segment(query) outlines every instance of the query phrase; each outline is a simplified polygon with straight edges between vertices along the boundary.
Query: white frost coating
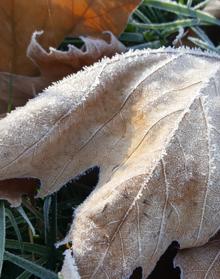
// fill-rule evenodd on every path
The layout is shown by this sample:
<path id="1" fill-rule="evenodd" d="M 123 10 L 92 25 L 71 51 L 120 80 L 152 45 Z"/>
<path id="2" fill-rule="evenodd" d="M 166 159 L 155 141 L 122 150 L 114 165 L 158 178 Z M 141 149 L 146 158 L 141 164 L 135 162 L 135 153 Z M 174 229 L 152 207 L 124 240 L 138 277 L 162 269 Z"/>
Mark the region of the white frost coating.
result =
<path id="1" fill-rule="evenodd" d="M 76 265 L 74 257 L 71 254 L 71 250 L 69 249 L 64 252 L 65 257 L 63 266 L 61 271 L 61 275 L 63 279 L 79 279 L 81 278 L 78 272 L 78 269 Z"/>
<path id="2" fill-rule="evenodd" d="M 203 89 L 208 92 L 209 85 L 208 83 L 210 77 L 215 76 L 217 71 L 217 67 L 210 67 L 209 71 L 203 76 L 201 86 L 196 91 L 195 89 L 189 97 L 187 104 L 184 108 L 183 112 L 179 116 L 176 120 L 172 127 L 172 132 L 166 138 L 166 140 L 163 145 L 165 149 L 162 149 L 159 157 L 155 157 L 157 159 L 151 169 L 148 168 L 146 172 L 147 174 L 145 178 L 142 183 L 138 184 L 138 190 L 135 195 L 130 202 L 130 206 L 126 205 L 126 211 L 120 221 L 120 225 L 117 226 L 114 232 L 114 239 L 111 239 L 112 243 L 116 237 L 116 234 L 123 230 L 123 226 L 128 218 L 135 210 L 135 205 L 139 206 L 144 198 L 143 191 L 147 192 L 147 188 L 149 183 L 152 178 L 153 181 L 153 175 L 156 175 L 153 172 L 157 165 L 159 167 L 159 161 L 164 158 L 166 159 L 167 156 L 171 156 L 170 152 L 167 153 L 166 150 L 174 146 L 173 140 L 175 139 L 175 135 L 180 131 L 185 124 L 183 118 L 188 114 L 192 114 L 192 110 L 198 109 L 197 104 L 199 98 Z M 76 218 L 73 227 L 73 237 L 74 241 L 73 244 L 75 255 L 79 261 L 84 257 L 86 253 L 84 252 L 86 247 L 85 244 L 87 245 L 87 241 L 91 240 L 91 243 L 94 244 L 94 251 L 96 247 L 94 243 L 96 243 L 96 238 L 94 233 L 89 229 L 88 222 L 94 218 L 95 219 L 94 223 L 98 223 L 100 220 L 101 226 L 100 224 L 101 229 L 103 224 L 102 225 L 103 220 L 101 218 L 101 213 L 99 218 L 93 217 L 93 214 L 90 215 L 89 208 L 91 208 L 92 198 L 91 198 L 86 201 L 84 205 L 82 205 L 79 209 L 76 214 L 78 218 Z M 169 203 L 169 197 L 171 189 L 172 191 L 171 196 L 174 196 L 173 192 L 175 192 L 174 188 L 175 184 L 168 188 L 170 182 L 169 182 L 165 178 L 166 184 L 163 186 L 167 188 L 166 195 L 167 195 L 166 200 L 166 204 L 164 207 L 162 219 L 160 226 L 158 241 L 153 253 L 153 257 L 160 252 L 162 253 L 161 246 L 163 246 L 164 240 L 164 236 L 166 229 L 165 223 L 168 222 L 167 212 L 168 206 L 172 208 L 175 212 L 174 217 L 176 214 L 180 223 L 181 216 L 176 208 L 173 204 Z M 90 274 L 91 278 L 102 278 L 101 271 L 107 260 L 105 260 L 109 257 L 111 247 L 110 246 L 111 241 L 109 239 L 105 248 L 97 257 L 99 257 L 99 261 L 94 265 L 95 269 L 91 267 Z M 188 245 L 186 243 L 192 241 L 193 236 L 188 236 L 188 239 L 186 235 L 184 245 Z M 111 179 L 112 184 L 106 185 L 102 186 L 109 189 L 114 186 L 113 179 Z M 98 194 L 102 192 L 98 189 L 93 192 L 93 198 L 97 193 L 97 202 L 98 200 Z M 77 244 L 81 240 L 77 234 L 81 231 L 82 235 L 82 244 Z M 95 213 L 99 214 L 99 210 L 102 212 L 101 205 L 99 209 L 98 207 L 96 212 L 94 208 L 94 216 L 95 216 Z M 140 244 L 144 245 L 146 244 L 140 242 L 141 237 L 137 235 L 139 246 L 141 248 Z M 97 231 L 97 238 L 100 232 L 100 237 L 101 239 L 102 233 L 98 226 Z M 80 271 L 82 275 L 87 274 L 82 267 Z M 111 203 L 111 198 L 106 203 L 107 209 Z M 128 260 L 132 256 L 128 253 L 126 256 Z M 130 178 L 130 174 L 128 170 L 126 178 Z M 203 73 L 204 73 L 205 64 L 202 63 Z M 107 271 L 113 276 L 114 272 L 109 270 Z M 137 218 L 138 220 L 140 212 L 138 208 Z M 128 58 L 129 62 L 132 56 L 132 52 Z M 87 231 L 88 228 L 88 236 L 85 231 L 84 232 L 85 226 Z M 201 229 L 200 229 L 198 235 L 201 239 L 201 232 L 200 234 Z M 159 75 L 159 79 L 163 80 L 163 76 Z M 86 217 L 89 216 L 88 221 L 86 220 L 84 223 L 84 218 L 88 218 Z M 150 239 L 149 242 L 146 246 L 151 246 Z M 130 241 L 126 249 L 130 249 L 128 248 L 132 241 Z M 146 267 L 140 263 L 138 264 L 144 268 Z M 200 55 L 199 51 L 195 51 L 196 54 Z M 100 198 L 99 203 L 102 203 L 101 199 L 101 194 L 99 198 Z M 141 254 L 142 249 L 137 249 Z M 119 188 L 121 181 L 119 181 L 118 184 Z M 108 195 L 103 193 L 103 197 Z M 178 230 L 174 230 L 174 235 Z M 124 239 L 126 239 L 127 235 L 124 235 Z M 155 207 L 154 211 L 159 210 Z M 160 219 L 161 217 L 157 216 L 156 218 Z M 146 224 L 146 230 L 149 228 Z M 108 278 L 117 278 L 111 276 Z M 112 195 L 116 192 L 113 190 Z M 190 63 L 186 66 L 190 67 Z M 104 266 L 108 269 L 108 265 Z M 133 166 L 135 170 L 135 163 Z M 170 169 L 170 173 L 173 173 Z M 159 172 L 158 174 L 158 180 L 159 178 Z M 91 202 L 91 204 L 87 203 L 87 202 Z M 202 213 L 202 219 L 204 214 Z M 104 237 L 106 232 L 104 231 Z M 153 240 L 155 242 L 155 236 Z M 89 249 L 87 249 L 89 255 Z M 109 266 L 111 263 L 109 260 Z M 125 276 L 121 277 L 125 279 Z M 190 180 L 185 183 L 187 184 Z M 175 170 L 175 165 L 173 167 Z M 139 224 L 137 226 L 139 229 Z M 134 257 L 135 262 L 136 257 Z M 129 184 L 126 186 L 129 187 Z M 147 255 L 150 257 L 150 254 Z M 163 189 L 159 191 L 163 191 Z M 105 206 L 103 210 L 104 212 Z M 200 228 L 202 228 L 201 224 Z M 107 231 L 108 229 L 105 227 Z M 75 245 L 77 245 L 77 249 Z M 163 83 L 160 84 L 163 85 Z M 78 226 L 75 225 L 78 224 Z M 122 246 L 126 244 L 121 245 Z M 148 90 L 147 86 L 146 87 Z M 95 197 L 94 200 L 95 202 Z M 175 198 L 174 201 L 175 203 Z M 116 248 L 111 248 L 114 249 Z M 131 271 L 126 271 L 129 272 Z"/>
<path id="3" fill-rule="evenodd" d="M 68 233 L 65 237 L 65 238 L 55 243 L 55 247 L 58 248 L 61 246 L 65 245 L 70 242 L 70 232 L 68 232 Z"/>
<path id="4" fill-rule="evenodd" d="M 156 167 L 156 165 L 158 165 L 160 160 L 162 160 L 166 154 L 166 150 L 165 147 L 162 151 L 161 155 L 152 167 L 152 169 L 150 170 L 148 175 L 144 180 L 143 184 L 142 184 L 138 193 L 133 201 L 131 205 L 128 209 L 125 215 L 123 220 L 126 220 L 127 217 L 130 213 L 133 208 L 137 203 L 140 198 L 142 197 L 144 189 L 145 190 L 147 189 L 148 183 L 152 178 L 152 176 Z M 192 100 L 189 105 L 180 116 L 177 122 L 176 126 L 173 130 L 172 134 L 168 137 L 164 146 L 167 148 L 170 144 L 171 140 L 175 135 L 178 130 L 181 123 L 186 113 L 190 111 L 190 108 L 191 106 L 194 102 L 200 96 L 201 92 L 200 90 L 198 93 L 197 91 L 197 96 L 192 96 Z M 207 82 L 204 82 L 204 84 L 203 88 L 207 88 L 206 87 L 208 83 L 208 76 L 207 78 Z M 97 267 L 93 274 L 97 273 L 96 272 L 100 267 L 100 266 L 97 266 Z M 217 71 L 215 70 L 209 75 L 211 76 Z M 107 255 L 105 254 L 102 256 L 104 260 L 104 257 Z M 100 261 L 100 265 L 102 264 L 102 261 Z M 118 231 L 120 229 L 119 227 Z M 144 268 L 144 266 L 141 267 Z"/>
<path id="5" fill-rule="evenodd" d="M 195 55 L 220 59 L 219 55 L 210 51 L 206 51 L 204 52 L 199 49 L 191 49 L 187 47 L 174 48 L 171 47 L 167 48 L 161 48 L 154 50 L 149 49 L 139 50 L 130 50 L 123 54 L 117 54 L 113 57 L 111 59 L 107 57 L 103 58 L 99 61 L 88 67 L 88 66 L 84 67 L 81 71 L 63 78 L 62 80 L 55 82 L 47 88 L 35 98 L 28 101 L 26 105 L 35 107 L 34 106 L 40 103 L 39 101 L 43 102 L 48 103 L 48 97 L 53 97 L 53 99 L 50 99 L 50 103 L 63 103 L 67 104 L 66 100 L 74 93 L 74 105 L 72 102 L 70 109 L 66 115 L 70 114 L 74 109 L 85 102 L 89 96 L 93 95 L 97 85 L 99 84 L 99 75 L 97 75 L 95 81 L 93 85 L 92 90 L 87 91 L 88 88 L 78 92 L 73 92 L 72 88 L 75 81 L 78 76 L 83 75 L 84 71 L 86 70 L 90 72 L 102 65 L 102 67 L 100 70 L 100 74 L 108 63 L 113 63 L 118 61 L 124 58 L 126 59 L 137 58 L 141 56 L 147 56 L 153 54 L 171 53 L 174 54 L 188 54 Z M 17 108 L 13 111 L 7 114 L 8 118 L 12 115 L 16 114 L 16 118 L 20 116 L 20 111 L 23 112 L 23 107 Z M 6 119 L 4 118 L 0 119 L 0 123 Z M 43 31 L 39 31 L 38 34 L 40 35 Z"/>
<path id="6" fill-rule="evenodd" d="M 127 53 L 119 54 L 115 54 L 112 58 L 106 57 L 103 58 L 99 61 L 90 66 L 86 66 L 75 74 L 72 74 L 65 77 L 61 80 L 55 82 L 46 89 L 45 89 L 43 93 L 50 93 L 46 90 L 51 89 L 56 85 L 62 84 L 66 81 L 70 82 L 70 78 L 74 81 L 75 76 L 82 74 L 85 70 L 90 71 L 91 71 L 96 67 L 97 67 L 105 62 L 106 63 L 111 62 L 116 62 L 123 58 L 131 59 L 132 57 L 134 58 L 140 56 L 147 56 L 153 54 L 171 53 L 174 54 L 186 54 L 195 55 L 219 59 L 220 61 L 220 56 L 216 53 L 209 50 L 203 51 L 202 50 L 197 48 L 191 49 L 192 48 L 182 46 L 178 48 L 168 47 L 167 48 L 163 47 L 156 49 L 140 49 L 142 50 L 137 49 L 135 50 L 131 49 L 126 52 Z"/>
<path id="7" fill-rule="evenodd" d="M 220 209 L 212 190 L 218 191 L 216 180 L 212 179 L 214 183 L 206 183 L 209 179 L 208 173 L 207 127 L 206 122 L 213 122 L 212 126 L 219 132 L 219 114 L 214 111 L 215 103 L 211 104 L 207 103 L 207 115 L 204 119 L 199 99 L 206 94 L 211 101 L 213 85 L 209 80 L 218 80 L 219 56 L 215 57 L 211 54 L 183 49 L 168 49 L 152 51 L 146 50 L 130 52 L 123 55 L 117 55 L 112 59 L 106 59 L 74 75 L 68 77 L 50 87 L 34 101 L 28 103 L 19 116 L 34 122 L 40 131 L 34 138 L 39 141 L 30 143 L 32 130 L 27 120 L 16 122 L 21 132 L 30 129 L 29 134 L 19 140 L 25 148 L 20 148 L 16 159 L 10 149 L 4 148 L 3 167 L 0 171 L 0 179 L 14 174 L 15 164 L 19 165 L 20 175 L 33 174 L 42 180 L 41 196 L 57 191 L 64 183 L 93 165 L 100 166 L 100 177 L 98 186 L 75 213 L 74 223 L 68 239 L 72 240 L 73 256 L 77 263 L 80 276 L 100 279 L 104 276 L 111 279 L 126 278 L 136 266 L 143 266 L 143 276 L 147 276 L 160 256 L 174 239 L 178 241 L 183 249 L 205 243 L 207 239 L 219 225 L 219 215 L 214 214 Z M 19 137 L 10 138 L 10 129 L 5 126 L 8 130 L 1 132 L 2 144 L 6 143 L 4 133 L 8 133 L 11 142 Z M 215 132 L 210 150 L 214 153 L 214 145 L 220 141 Z M 209 174 L 213 175 L 220 170 L 216 160 Z M 65 265 L 70 263 L 72 255 L 68 250 Z M 220 86 L 216 83 L 216 91 L 218 94 Z M 7 123 L 10 116 L 0 123 Z M 67 268 L 71 278 L 73 272 Z M 13 126 L 14 115 L 10 120 Z M 206 192 L 207 184 L 211 190 Z"/>

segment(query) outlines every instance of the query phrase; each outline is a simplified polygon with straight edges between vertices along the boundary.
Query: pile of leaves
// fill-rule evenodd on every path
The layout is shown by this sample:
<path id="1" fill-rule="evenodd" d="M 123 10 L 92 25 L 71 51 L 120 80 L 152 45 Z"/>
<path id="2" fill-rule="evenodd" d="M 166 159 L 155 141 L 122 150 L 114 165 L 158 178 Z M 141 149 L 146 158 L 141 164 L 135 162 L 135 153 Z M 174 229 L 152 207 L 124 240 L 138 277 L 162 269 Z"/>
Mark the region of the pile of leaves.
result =
<path id="1" fill-rule="evenodd" d="M 2 58 L 0 64 L 0 185 L 0 278 L 98 278 L 157 278 L 166 273 L 169 278 L 179 278 L 181 271 L 183 278 L 220 278 L 219 266 L 220 246 L 218 232 L 220 224 L 219 215 L 219 144 L 220 124 L 219 111 L 219 40 L 214 34 L 219 31 L 220 21 L 218 17 L 219 1 L 170 1 L 150 0 L 96 1 L 29 1 L 23 0 L 15 3 L 2 1 L 0 15 L 2 40 L 1 44 Z M 181 45 L 203 48 L 209 52 L 188 49 L 160 48 Z M 172 261 L 180 247 L 174 262 Z"/>

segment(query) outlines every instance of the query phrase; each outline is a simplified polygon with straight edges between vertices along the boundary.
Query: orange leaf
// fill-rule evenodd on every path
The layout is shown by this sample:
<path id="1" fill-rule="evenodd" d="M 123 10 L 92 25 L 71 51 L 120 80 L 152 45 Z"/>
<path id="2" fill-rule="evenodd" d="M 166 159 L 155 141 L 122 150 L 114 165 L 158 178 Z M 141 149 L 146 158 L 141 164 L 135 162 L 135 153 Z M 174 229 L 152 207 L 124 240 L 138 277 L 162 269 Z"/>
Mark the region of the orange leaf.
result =
<path id="1" fill-rule="evenodd" d="M 18 106 L 24 105 L 26 101 L 41 91 L 53 81 L 57 81 L 66 75 L 76 72 L 86 65 L 90 65 L 104 56 L 111 56 L 118 52 L 123 52 L 125 48 L 112 34 L 108 44 L 103 39 L 81 38 L 85 41 L 85 46 L 82 50 L 72 47 L 66 52 L 58 51 L 50 46 L 57 47 L 67 34 L 76 35 L 84 34 L 89 35 L 94 35 L 100 37 L 103 30 L 108 30 L 113 31 L 115 35 L 120 34 L 124 28 L 130 13 L 140 1 L 136 0 L 111 1 L 107 1 L 95 0 L 91 1 L 85 0 L 81 1 L 67 0 L 35 0 L 31 1 L 23 0 L 17 2 L 4 0 L 0 2 L 0 31 L 2 36 L 1 47 L 0 78 L 1 91 L 0 102 L 0 115 Z M 35 37 L 43 32 L 39 32 L 32 33 L 37 30 L 44 30 L 44 35 L 39 38 L 39 44 Z M 29 43 L 32 35 L 31 43 Z"/>
<path id="2" fill-rule="evenodd" d="M 33 75 L 37 73 L 36 68 L 26 56 L 26 52 L 32 33 L 36 30 L 45 30 L 45 35 L 41 37 L 41 45 L 45 48 L 52 46 L 57 47 L 67 34 L 83 35 L 93 35 L 101 32 L 105 30 L 111 30 L 116 36 L 122 32 L 127 21 L 128 16 L 141 0 L 125 0 L 121 1 L 113 0 L 110 1 L 106 0 L 79 0 L 34 0 L 30 1 L 26 0 L 12 1 L 1 0 L 0 3 L 0 23 L 1 45 L 1 54 L 0 71 L 6 71 L 18 74 L 29 75 Z"/>

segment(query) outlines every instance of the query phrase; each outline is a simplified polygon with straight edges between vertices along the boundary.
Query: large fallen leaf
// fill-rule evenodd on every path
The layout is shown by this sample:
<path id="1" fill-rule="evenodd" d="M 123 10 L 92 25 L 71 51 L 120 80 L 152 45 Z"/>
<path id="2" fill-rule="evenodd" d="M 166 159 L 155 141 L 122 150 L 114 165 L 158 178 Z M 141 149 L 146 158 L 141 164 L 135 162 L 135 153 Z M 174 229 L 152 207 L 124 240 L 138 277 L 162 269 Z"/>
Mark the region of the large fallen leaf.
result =
<path id="1" fill-rule="evenodd" d="M 141 266 L 145 277 L 151 272 L 159 258 L 173 240 L 179 241 L 181 248 L 188 248 L 205 244 L 216 232 L 220 226 L 219 203 L 220 158 L 218 147 L 220 143 L 220 100 L 219 95 L 220 83 L 219 74 L 220 58 L 212 54 L 182 49 L 161 49 L 157 51 L 138 51 L 116 56 L 112 59 L 106 59 L 51 86 L 25 106 L 14 111 L 0 121 L 0 180 L 16 178 L 38 178 L 42 182 L 37 196 L 43 197 L 56 191 L 69 180 L 96 164 L 100 169 L 99 184 L 88 199 L 78 208 L 69 237 L 73 244 L 72 250 L 67 250 L 64 267 L 62 272 L 65 278 L 109 278 L 114 279 L 127 278 L 137 266 Z"/>

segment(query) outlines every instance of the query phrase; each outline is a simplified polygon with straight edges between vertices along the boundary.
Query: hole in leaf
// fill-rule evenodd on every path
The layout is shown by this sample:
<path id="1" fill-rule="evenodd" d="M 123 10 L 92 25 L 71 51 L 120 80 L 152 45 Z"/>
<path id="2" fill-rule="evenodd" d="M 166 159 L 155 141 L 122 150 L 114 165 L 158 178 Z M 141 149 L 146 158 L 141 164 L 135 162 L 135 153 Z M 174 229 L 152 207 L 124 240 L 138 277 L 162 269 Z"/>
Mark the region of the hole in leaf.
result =
<path id="1" fill-rule="evenodd" d="M 179 267 L 174 268 L 173 261 L 179 249 L 179 245 L 177 241 L 173 241 L 162 256 L 161 257 L 157 263 L 154 269 L 151 274 L 146 278 L 149 279 L 159 279 L 163 278 L 176 279 L 180 279 L 180 271 Z M 133 272 L 129 279 L 142 279 L 142 268 L 138 266 Z"/>
<path id="2" fill-rule="evenodd" d="M 58 196 L 59 202 L 65 201 L 67 207 L 71 206 L 71 208 L 77 206 L 83 202 L 89 194 L 90 194 L 97 184 L 99 179 L 99 167 L 95 166 L 88 169 L 87 170 L 70 181 L 58 192 Z M 63 206 L 65 207 L 64 203 Z"/>
<path id="3" fill-rule="evenodd" d="M 142 269 L 143 268 L 139 267 L 135 269 L 129 279 L 142 279 Z"/>
<path id="4" fill-rule="evenodd" d="M 94 189 L 94 188 L 97 184 L 99 179 L 99 175 L 100 169 L 98 166 L 94 166 L 86 170 L 86 171 L 79 175 L 70 182 L 71 183 L 81 184 L 82 185 L 87 186 L 87 188 Z"/>
<path id="5" fill-rule="evenodd" d="M 218 230 L 217 233 L 210 238 L 209 241 L 215 240 L 219 240 L 220 238 L 220 230 Z"/>
<path id="6" fill-rule="evenodd" d="M 180 279 L 180 268 L 178 267 L 174 268 L 173 261 L 180 247 L 178 242 L 177 241 L 173 241 L 170 246 L 169 246 L 165 252 L 161 257 L 157 263 L 154 269 L 147 279 L 156 279 L 163 278 L 176 279 Z"/>
<path id="7" fill-rule="evenodd" d="M 72 222 L 72 216 L 74 207 L 75 208 L 83 202 L 89 195 L 98 183 L 99 177 L 99 172 L 100 170 L 98 166 L 95 166 L 88 169 L 84 172 L 73 179 L 69 182 L 59 191 L 57 196 L 58 200 L 58 212 L 61 219 L 60 222 L 62 222 L 62 231 L 64 235 L 68 231 L 70 227 Z"/>
<path id="8" fill-rule="evenodd" d="M 204 26 L 203 29 L 212 42 L 217 46 L 219 43 L 219 37 L 220 27 L 218 26 L 212 25 L 214 26 Z"/>
<path id="9" fill-rule="evenodd" d="M 73 45 L 80 49 L 83 47 L 84 43 L 79 37 L 68 37 L 68 36 L 64 38 L 63 42 L 59 45 L 58 49 L 64 51 L 68 51 L 69 48 L 68 45 Z"/>

